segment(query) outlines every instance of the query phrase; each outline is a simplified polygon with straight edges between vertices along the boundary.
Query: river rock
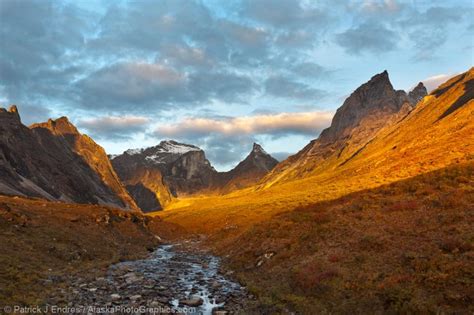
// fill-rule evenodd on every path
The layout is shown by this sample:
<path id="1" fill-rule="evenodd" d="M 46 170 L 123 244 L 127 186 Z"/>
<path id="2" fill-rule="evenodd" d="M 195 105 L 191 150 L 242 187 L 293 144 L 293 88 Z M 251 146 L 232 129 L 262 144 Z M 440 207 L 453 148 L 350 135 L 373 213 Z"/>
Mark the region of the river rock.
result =
<path id="1" fill-rule="evenodd" d="M 196 297 L 192 297 L 194 298 L 181 300 L 178 302 L 182 305 L 184 305 L 192 307 L 197 307 L 203 304 L 203 299 Z"/>
<path id="2" fill-rule="evenodd" d="M 121 296 L 118 294 L 111 294 L 110 297 L 112 301 L 117 301 L 121 299 Z"/>

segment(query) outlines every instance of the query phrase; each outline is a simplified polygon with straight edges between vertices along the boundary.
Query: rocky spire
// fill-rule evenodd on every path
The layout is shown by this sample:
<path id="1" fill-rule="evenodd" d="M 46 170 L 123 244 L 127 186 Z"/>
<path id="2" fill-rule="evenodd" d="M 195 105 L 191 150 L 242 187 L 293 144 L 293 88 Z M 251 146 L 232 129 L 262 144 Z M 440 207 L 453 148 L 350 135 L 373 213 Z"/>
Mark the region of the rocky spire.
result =
<path id="1" fill-rule="evenodd" d="M 390 115 L 399 111 L 404 103 L 408 100 L 405 91 L 396 91 L 393 87 L 390 81 L 388 72 L 386 70 L 381 73 L 375 75 L 367 82 L 363 84 L 358 88 L 347 98 L 343 104 L 337 111 L 333 119 L 330 127 L 323 131 L 320 137 L 321 141 L 326 142 L 332 142 L 347 137 L 353 128 L 357 126 L 365 118 L 372 115 Z"/>
<path id="2" fill-rule="evenodd" d="M 9 121 L 12 123 L 21 123 L 21 121 L 19 113 L 16 105 L 11 105 L 9 109 L 7 110 L 4 108 L 0 108 L 0 119 L 2 119 L 2 121 Z"/>
<path id="3" fill-rule="evenodd" d="M 63 116 L 55 120 L 51 119 L 50 119 L 46 122 L 41 123 L 37 123 L 30 126 L 31 129 L 38 128 L 42 128 L 47 129 L 53 133 L 53 134 L 60 135 L 72 135 L 81 136 L 80 132 L 77 129 L 69 120 L 67 117 Z"/>
<path id="4" fill-rule="evenodd" d="M 260 144 L 256 143 L 254 143 L 253 146 L 252 152 L 250 153 L 263 154 L 268 155 L 268 153 L 264 150 Z"/>
<path id="5" fill-rule="evenodd" d="M 421 82 L 419 82 L 417 86 L 411 91 L 408 94 L 409 101 L 413 104 L 411 105 L 415 105 L 422 99 L 427 95 L 427 90 L 423 83 Z"/>

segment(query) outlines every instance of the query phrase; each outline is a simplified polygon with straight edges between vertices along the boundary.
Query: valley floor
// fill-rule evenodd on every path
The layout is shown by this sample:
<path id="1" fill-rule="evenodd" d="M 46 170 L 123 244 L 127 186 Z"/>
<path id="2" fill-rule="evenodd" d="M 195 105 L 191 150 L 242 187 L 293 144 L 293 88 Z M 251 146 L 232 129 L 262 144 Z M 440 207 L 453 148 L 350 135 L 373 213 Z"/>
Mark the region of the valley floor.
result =
<path id="1" fill-rule="evenodd" d="M 224 229 L 211 233 L 207 243 L 218 254 L 226 258 L 227 266 L 236 272 L 239 279 L 254 294 L 260 298 L 260 309 L 266 314 L 283 312 L 287 308 L 302 314 L 430 313 L 473 313 L 474 307 L 474 163 L 470 162 L 449 167 L 383 186 L 354 193 L 335 199 L 293 208 L 276 214 L 269 219 L 246 228 Z"/>
<path id="2" fill-rule="evenodd" d="M 283 314 L 293 311 L 300 314 L 333 313 L 337 314 L 398 313 L 474 313 L 474 163 L 470 161 L 386 185 L 353 193 L 334 199 L 302 205 L 289 204 L 286 210 L 268 214 L 265 220 L 234 225 L 231 217 L 219 228 L 213 224 L 211 230 L 200 226 L 200 235 L 196 235 L 197 227 L 191 224 L 192 219 L 170 222 L 166 211 L 154 218 L 99 206 L 75 205 L 11 197 L 0 197 L 0 241 L 2 245 L 0 256 L 0 305 L 32 305 L 82 303 L 142 304 L 159 306 L 183 306 L 183 299 L 197 295 L 203 300 L 184 302 L 215 306 L 225 301 L 232 311 L 255 314 Z M 162 246 L 162 241 L 180 242 L 191 237 L 202 239 L 201 243 L 189 243 L 181 253 Z M 219 259 L 202 252 L 201 248 L 209 250 L 221 258 L 223 269 L 214 264 Z M 230 279 L 226 270 L 247 289 L 242 289 Z M 258 297 L 252 302 L 250 296 Z"/>

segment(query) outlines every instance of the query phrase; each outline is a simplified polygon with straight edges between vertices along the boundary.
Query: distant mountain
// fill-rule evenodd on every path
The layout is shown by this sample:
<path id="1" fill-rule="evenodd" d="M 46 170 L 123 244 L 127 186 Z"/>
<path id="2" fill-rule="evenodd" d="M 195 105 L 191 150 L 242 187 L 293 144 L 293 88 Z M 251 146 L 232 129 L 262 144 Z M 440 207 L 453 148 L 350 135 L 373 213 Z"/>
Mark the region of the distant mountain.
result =
<path id="1" fill-rule="evenodd" d="M 206 158 L 203 150 L 195 146 L 176 142 L 172 140 L 162 142 L 156 146 L 143 149 L 135 149 L 127 150 L 122 155 L 110 156 L 112 165 L 132 196 L 143 211 L 151 211 L 160 210 L 174 198 L 180 196 L 185 196 L 200 193 L 212 194 L 229 192 L 235 189 L 243 188 L 256 183 L 272 169 L 278 162 L 263 150 L 260 145 L 254 144 L 252 152 L 235 168 L 228 172 L 217 172 Z"/>
<path id="2" fill-rule="evenodd" d="M 302 150 L 281 163 L 264 179 L 264 185 L 268 186 L 278 182 L 283 182 L 311 175 L 321 169 L 325 168 L 330 164 L 336 164 L 345 160 L 364 148 L 375 136 L 381 129 L 395 123 L 407 115 L 426 94 L 426 89 L 421 82 L 408 94 L 404 91 L 394 89 L 389 79 L 388 71 L 373 76 L 370 80 L 359 87 L 346 99 L 341 107 L 337 110 L 330 127 L 322 131 L 318 139 L 312 141 Z"/>
<path id="3" fill-rule="evenodd" d="M 112 164 L 117 173 L 139 206 L 144 211 L 161 210 L 173 197 L 194 193 L 210 187 L 217 172 L 206 158 L 204 151 L 197 147 L 172 141 L 162 141 L 159 145 L 143 149 L 135 149 L 127 150 L 123 154 L 111 157 Z"/>
<path id="4" fill-rule="evenodd" d="M 0 112 L 0 194 L 39 197 L 51 200 L 60 200 L 68 202 L 82 203 L 101 204 L 133 210 L 138 210 L 137 206 L 120 182 L 107 158 L 104 150 L 88 137 L 80 134 L 74 126 L 64 117 L 57 120 L 34 125 L 30 129 L 22 124 L 16 106 L 12 106 L 8 111 L 1 107 Z"/>
<path id="5" fill-rule="evenodd" d="M 279 162 L 269 154 L 258 144 L 254 142 L 253 148 L 249 155 L 234 168 L 230 171 L 225 173 L 220 173 L 220 192 L 226 192 L 247 187 L 256 183 L 273 169 Z"/>

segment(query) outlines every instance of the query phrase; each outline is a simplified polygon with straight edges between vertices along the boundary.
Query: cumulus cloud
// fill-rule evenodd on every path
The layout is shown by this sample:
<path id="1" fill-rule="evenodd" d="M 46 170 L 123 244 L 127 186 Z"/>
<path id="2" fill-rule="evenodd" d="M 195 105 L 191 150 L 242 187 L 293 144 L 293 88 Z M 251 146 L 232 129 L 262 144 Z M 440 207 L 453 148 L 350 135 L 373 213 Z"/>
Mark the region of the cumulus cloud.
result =
<path id="1" fill-rule="evenodd" d="M 86 108 L 93 108 L 110 109 L 116 111 L 158 111 L 167 110 L 178 105 L 183 106 L 191 106 L 216 99 L 231 102 L 239 102 L 242 94 L 251 92 L 253 88 L 252 81 L 248 77 L 227 72 L 207 72 L 193 73 L 181 72 L 164 64 L 137 62 L 129 62 L 125 63 L 119 63 L 100 69 L 78 83 L 78 87 L 83 101 L 80 105 Z"/>
<path id="2" fill-rule="evenodd" d="M 310 139 L 316 138 L 320 131 L 330 125 L 333 113 L 328 112 L 301 112 L 297 113 L 264 113 L 241 117 L 197 118 L 188 118 L 173 124 L 159 125 L 152 134 L 158 139 L 169 138 L 195 144 L 205 149 L 206 154 L 213 164 L 226 169 L 234 166 L 249 153 L 254 142 L 258 142 L 264 145 L 268 141 L 294 136 L 302 136 Z M 281 152 L 276 154 L 278 160 L 285 159 L 290 153 Z"/>
<path id="3" fill-rule="evenodd" d="M 414 54 L 412 58 L 416 61 L 429 61 L 436 57 L 436 54 L 449 37 L 449 28 L 456 23 L 461 23 L 472 18 L 472 6 L 463 6 L 462 2 L 455 3 L 451 6 L 447 6 L 440 3 L 434 3 L 430 5 L 415 5 L 404 2 L 392 0 L 379 1 L 370 0 L 366 1 L 357 1 L 347 5 L 349 14 L 353 19 L 353 26 L 336 36 L 336 42 L 350 54 L 359 54 L 363 52 L 369 52 L 375 54 L 391 51 L 402 45 L 411 48 Z"/>
<path id="4" fill-rule="evenodd" d="M 176 124 L 165 125 L 158 127 L 155 131 L 155 135 L 162 137 L 183 137 L 188 138 L 192 137 L 197 138 L 213 134 L 219 134 L 225 136 L 230 136 L 246 134 L 249 135 L 269 135 L 273 137 L 280 137 L 292 134 L 317 135 L 317 133 L 330 124 L 333 114 L 329 112 L 304 112 L 300 113 L 290 113 L 268 114 L 257 115 L 245 117 L 237 117 L 216 119 L 204 118 L 188 118 Z"/>
<path id="5" fill-rule="evenodd" d="M 429 77 L 425 79 L 421 80 L 429 92 L 430 92 L 437 88 L 437 87 L 445 82 L 451 78 L 459 74 L 460 73 L 453 73 L 451 74 L 440 74 Z"/>
<path id="6" fill-rule="evenodd" d="M 276 159 L 279 161 L 282 161 L 289 157 L 291 155 L 295 153 L 293 152 L 273 152 L 271 155 Z"/>
<path id="7" fill-rule="evenodd" d="M 229 115 L 229 111 L 250 112 L 269 103 L 273 111 L 310 111 L 325 105 L 334 106 L 339 102 L 334 96 L 350 92 L 344 89 L 349 85 L 331 70 L 355 71 L 354 76 L 371 76 L 346 61 L 346 54 L 332 54 L 334 44 L 341 46 L 348 54 L 379 54 L 394 50 L 400 53 L 400 61 L 407 63 L 413 55 L 414 60 L 428 62 L 437 56 L 447 42 L 456 50 L 455 40 L 459 40 L 459 52 L 467 43 L 466 29 L 472 29 L 472 22 L 466 18 L 473 12 L 469 1 L 443 2 L 417 4 L 392 0 L 376 1 L 242 0 L 222 2 L 193 0 L 151 0 L 108 2 L 78 2 L 62 0 L 0 0 L 0 99 L 6 103 L 18 103 L 25 121 L 32 122 L 45 119 L 52 114 L 69 116 L 73 121 L 80 121 L 84 129 L 103 139 L 123 139 L 148 131 L 133 124 L 119 127 L 117 122 L 98 121 L 95 127 L 86 117 L 150 117 L 149 126 L 159 117 L 203 116 L 206 110 L 218 115 Z M 216 146 L 216 155 L 228 160 L 239 153 L 227 144 L 237 140 L 240 149 L 250 146 L 255 137 L 248 133 L 238 137 L 233 133 L 223 133 L 221 127 L 217 127 L 216 135 L 197 139 Z M 317 133 L 319 126 L 276 128 L 259 126 L 251 117 L 258 117 L 267 122 L 262 113 L 245 118 L 255 132 L 271 137 L 290 132 L 306 135 L 299 138 L 308 139 Z M 231 125 L 237 131 L 237 118 L 215 118 L 215 125 Z M 437 65 L 440 73 L 444 64 L 451 66 L 447 59 Z M 465 64 L 468 58 L 464 53 L 459 64 Z M 372 62 L 366 69 L 374 69 Z"/>
<path id="8" fill-rule="evenodd" d="M 244 0 L 243 2 L 241 14 L 246 17 L 265 23 L 277 28 L 299 29 L 303 27 L 307 27 L 324 26 L 329 22 L 330 18 L 326 11 L 305 4 L 301 1 L 287 0 Z"/>
<path id="9" fill-rule="evenodd" d="M 345 49 L 348 54 L 360 54 L 366 52 L 377 53 L 391 51 L 397 47 L 398 35 L 395 31 L 389 29 L 381 23 L 371 22 L 366 22 L 353 28 L 349 29 L 342 33 L 336 35 L 336 42 Z"/>
<path id="10" fill-rule="evenodd" d="M 116 117 L 114 116 L 109 116 L 107 117 L 101 117 L 78 121 L 78 127 L 86 129 L 90 134 L 99 139 L 118 140 L 118 141 L 131 139 L 132 135 L 145 131 L 151 121 L 147 117 L 131 116 Z"/>
<path id="11" fill-rule="evenodd" d="M 28 104 L 22 103 L 24 104 L 18 105 L 18 109 L 22 122 L 26 125 L 30 125 L 34 123 L 37 123 L 48 120 L 52 115 L 51 110 L 44 106 L 36 104 Z"/>
<path id="12" fill-rule="evenodd" d="M 325 96 L 325 92 L 319 89 L 313 88 L 306 84 L 300 82 L 296 82 L 282 76 L 274 76 L 267 79 L 265 83 L 265 91 L 269 94 L 277 97 L 288 98 L 293 99 L 306 100 L 310 99 L 314 101 L 321 99 Z"/>
<path id="13" fill-rule="evenodd" d="M 362 10 L 363 11 L 371 13 L 375 13 L 377 14 L 389 12 L 396 12 L 400 10 L 400 6 L 402 6 L 395 0 L 386 0 L 382 1 L 374 0 L 364 0 L 366 1 L 362 1 L 360 5 Z"/>

